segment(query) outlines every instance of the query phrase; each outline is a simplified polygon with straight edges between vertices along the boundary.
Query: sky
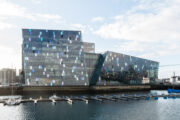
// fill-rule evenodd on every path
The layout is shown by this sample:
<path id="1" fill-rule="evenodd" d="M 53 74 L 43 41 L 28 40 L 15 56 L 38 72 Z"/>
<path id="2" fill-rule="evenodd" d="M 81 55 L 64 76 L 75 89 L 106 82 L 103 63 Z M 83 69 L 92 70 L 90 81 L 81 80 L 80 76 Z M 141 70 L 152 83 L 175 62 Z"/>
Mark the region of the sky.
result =
<path id="1" fill-rule="evenodd" d="M 159 78 L 164 78 L 172 76 L 174 72 L 180 76 L 180 55 L 180 0 L 27 0 L 0 0 L 0 64 L 0 68 L 14 68 L 21 69 L 21 56 L 22 32 L 22 28 L 50 29 L 65 30 L 82 30 L 82 40 L 86 42 L 93 42 L 96 46 L 96 52 L 100 53 L 108 50 L 148 59 L 160 62 L 159 74 Z M 164 65 L 171 65 L 165 67 Z M 178 65 L 172 66 L 174 64 Z"/>

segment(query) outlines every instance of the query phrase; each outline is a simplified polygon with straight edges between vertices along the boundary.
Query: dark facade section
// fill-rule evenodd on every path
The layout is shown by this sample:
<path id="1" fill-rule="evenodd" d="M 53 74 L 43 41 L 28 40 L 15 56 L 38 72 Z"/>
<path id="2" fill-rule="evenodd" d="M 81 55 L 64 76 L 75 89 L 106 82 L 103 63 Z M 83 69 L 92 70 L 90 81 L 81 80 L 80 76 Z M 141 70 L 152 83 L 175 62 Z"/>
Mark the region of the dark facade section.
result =
<path id="1" fill-rule="evenodd" d="M 99 58 L 98 59 L 97 63 L 94 70 L 92 74 L 92 77 L 90 79 L 90 85 L 97 85 L 95 84 L 99 81 L 97 80 L 100 79 L 101 71 L 103 65 L 106 58 L 106 53 L 104 54 L 100 54 Z"/>
<path id="2" fill-rule="evenodd" d="M 102 54 L 89 53 L 85 53 L 85 57 L 86 65 L 87 72 L 89 76 L 88 77 L 90 83 L 94 70 L 95 72 L 96 65 L 98 64 L 99 58 L 101 55 Z"/>
<path id="3" fill-rule="evenodd" d="M 154 61 L 149 60 L 131 56 L 122 54 L 121 53 L 109 52 L 110 51 L 106 52 L 106 57 L 103 65 L 101 71 L 99 80 L 97 84 L 101 85 L 114 84 L 119 85 L 128 84 L 132 85 L 137 84 L 143 84 L 143 79 L 149 79 L 149 83 L 146 84 L 149 84 L 154 83 L 157 78 L 158 80 L 158 71 L 159 63 Z"/>

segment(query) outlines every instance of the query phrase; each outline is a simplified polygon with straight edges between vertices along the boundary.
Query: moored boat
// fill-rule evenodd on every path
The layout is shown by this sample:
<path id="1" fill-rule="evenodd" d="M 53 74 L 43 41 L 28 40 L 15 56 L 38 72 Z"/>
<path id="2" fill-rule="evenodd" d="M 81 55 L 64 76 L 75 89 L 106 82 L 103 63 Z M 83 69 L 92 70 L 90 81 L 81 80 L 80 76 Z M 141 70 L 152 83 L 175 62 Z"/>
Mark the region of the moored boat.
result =
<path id="1" fill-rule="evenodd" d="M 19 105 L 21 101 L 16 99 L 11 98 L 7 100 L 4 102 L 4 105 L 12 106 L 17 105 Z"/>
<path id="2" fill-rule="evenodd" d="M 54 94 L 54 95 L 49 97 L 49 99 L 52 99 L 50 100 L 54 99 L 55 100 L 61 98 L 59 97 Z"/>
<path id="3" fill-rule="evenodd" d="M 168 89 L 168 93 L 180 93 L 180 89 Z"/>

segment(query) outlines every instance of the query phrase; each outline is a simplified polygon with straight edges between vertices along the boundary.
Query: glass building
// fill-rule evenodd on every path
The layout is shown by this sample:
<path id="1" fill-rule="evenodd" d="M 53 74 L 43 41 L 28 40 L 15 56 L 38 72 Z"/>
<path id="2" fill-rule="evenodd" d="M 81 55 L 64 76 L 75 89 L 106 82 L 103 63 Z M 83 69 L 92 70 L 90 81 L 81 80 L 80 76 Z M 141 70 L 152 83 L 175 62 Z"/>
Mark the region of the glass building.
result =
<path id="1" fill-rule="evenodd" d="M 93 76 L 91 80 L 91 84 L 94 85 L 121 85 L 126 84 L 130 85 L 141 84 L 143 83 L 143 79 L 148 78 L 149 80 L 149 84 L 153 84 L 158 78 L 158 73 L 159 63 L 154 61 L 149 60 L 136 57 L 114 52 L 107 51 L 107 52 L 102 55 L 101 60 L 99 60 L 99 69 L 97 65 L 95 74 L 96 73 L 98 72 L 98 74 Z"/>
<path id="2" fill-rule="evenodd" d="M 144 77 L 145 78 L 149 78 L 151 84 L 158 78 L 158 71 L 159 63 L 154 61 L 144 59 L 108 51 L 103 54 L 95 54 L 95 44 L 93 43 L 82 42 L 81 33 L 80 31 L 53 30 L 27 29 L 22 29 L 23 36 L 22 53 L 22 63 L 23 68 L 24 80 L 25 85 L 29 85 L 64 86 L 72 86 L 77 85 L 81 86 L 94 85 L 106 85 L 137 84 L 141 84 Z"/>
<path id="3" fill-rule="evenodd" d="M 95 44 L 93 43 L 83 42 L 84 50 L 84 52 L 89 53 L 95 53 Z"/>
<path id="4" fill-rule="evenodd" d="M 86 69 L 84 55 L 84 51 L 83 44 L 81 38 L 81 32 L 79 31 L 70 31 L 48 30 L 28 29 L 24 29 L 22 30 L 23 34 L 23 44 L 22 49 L 23 53 L 23 67 L 25 83 L 27 85 L 61 85 L 59 86 L 68 85 L 89 85 L 88 76 Z"/>
<path id="5" fill-rule="evenodd" d="M 100 58 L 100 54 L 92 53 L 85 53 L 85 57 L 86 65 L 87 72 L 89 76 L 88 77 L 89 81 L 90 81 L 95 70 L 96 66 L 98 62 L 99 56 Z"/>

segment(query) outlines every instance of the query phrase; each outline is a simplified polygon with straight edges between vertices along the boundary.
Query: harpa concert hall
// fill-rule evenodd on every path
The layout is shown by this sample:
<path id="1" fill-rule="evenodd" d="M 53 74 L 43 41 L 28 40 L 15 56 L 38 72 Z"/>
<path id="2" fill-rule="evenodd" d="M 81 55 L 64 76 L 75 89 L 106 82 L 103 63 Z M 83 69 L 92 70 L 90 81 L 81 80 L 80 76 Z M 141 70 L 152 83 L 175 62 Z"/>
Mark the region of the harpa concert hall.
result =
<path id="1" fill-rule="evenodd" d="M 158 76 L 158 71 L 159 63 L 154 61 L 149 60 L 110 51 L 107 51 L 102 54 L 95 53 L 95 43 L 82 42 L 82 35 L 81 31 L 52 30 L 32 29 L 23 29 L 22 32 L 23 36 L 22 53 L 22 67 L 25 85 L 36 86 L 76 86 L 107 85 L 130 85 L 149 84 L 154 83 Z"/>

